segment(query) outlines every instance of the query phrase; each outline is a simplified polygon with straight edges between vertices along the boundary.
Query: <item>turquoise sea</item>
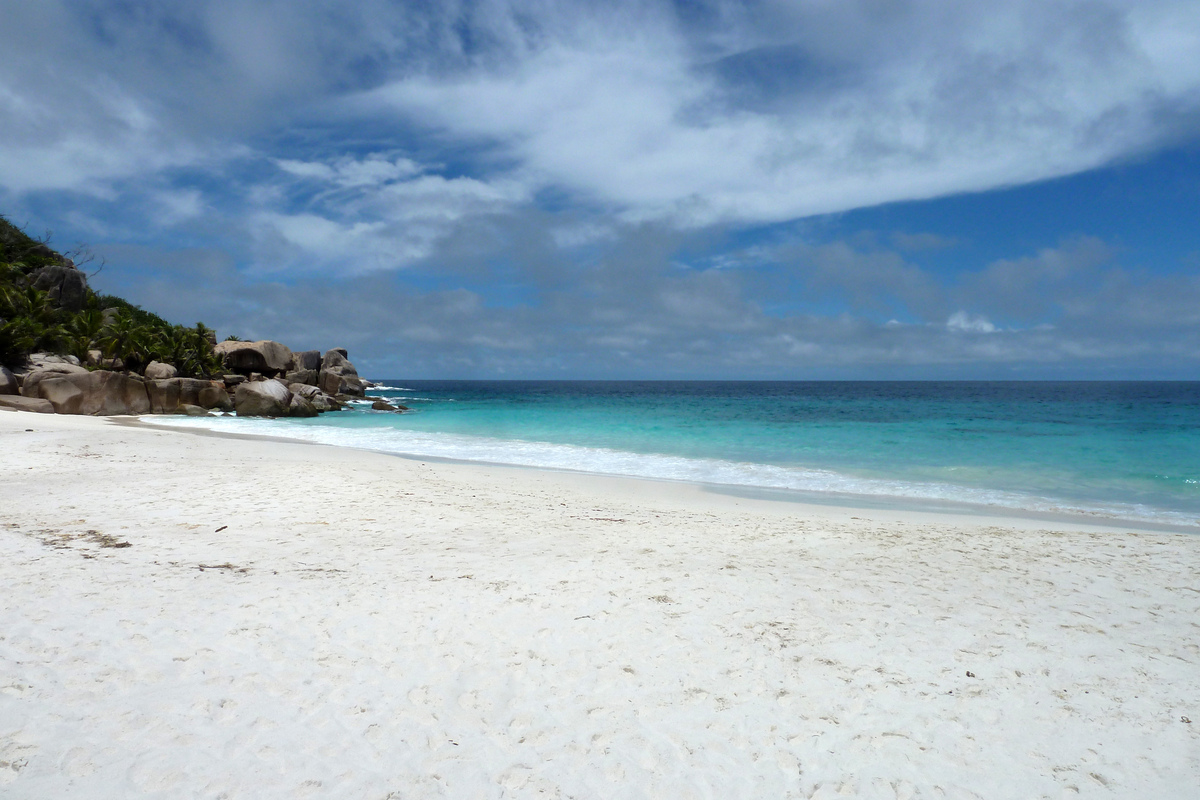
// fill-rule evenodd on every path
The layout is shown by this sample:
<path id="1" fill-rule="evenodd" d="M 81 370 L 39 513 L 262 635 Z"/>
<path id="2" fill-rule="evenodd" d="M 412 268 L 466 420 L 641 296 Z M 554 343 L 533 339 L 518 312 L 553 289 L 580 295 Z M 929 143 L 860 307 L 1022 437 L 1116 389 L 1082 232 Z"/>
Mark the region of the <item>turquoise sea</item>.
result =
<path id="1" fill-rule="evenodd" d="M 174 424 L 275 435 L 421 457 L 488 462 L 713 484 L 744 491 L 799 492 L 805 499 L 943 507 L 964 504 L 1038 513 L 1065 512 L 1192 527 L 1200 526 L 1200 382 L 833 382 L 415 381 L 393 379 L 368 393 L 412 408 L 408 414 L 369 411 L 369 405 L 308 420 L 176 419 Z"/>

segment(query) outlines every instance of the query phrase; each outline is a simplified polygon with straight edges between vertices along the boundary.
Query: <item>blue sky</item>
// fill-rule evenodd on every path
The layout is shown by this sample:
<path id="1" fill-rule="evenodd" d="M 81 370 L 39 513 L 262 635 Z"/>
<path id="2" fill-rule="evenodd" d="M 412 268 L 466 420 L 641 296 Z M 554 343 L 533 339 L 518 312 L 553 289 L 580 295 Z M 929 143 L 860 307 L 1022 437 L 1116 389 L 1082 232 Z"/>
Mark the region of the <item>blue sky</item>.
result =
<path id="1" fill-rule="evenodd" d="M 346 346 L 365 373 L 383 377 L 804 378 L 1200 378 L 1200 17 L 1193 2 L 655 2 L 328 2 L 0 1 L 0 213 L 67 248 L 86 242 L 105 264 L 92 283 L 181 323 L 203 320 L 225 334 L 281 340 L 295 348 Z"/>

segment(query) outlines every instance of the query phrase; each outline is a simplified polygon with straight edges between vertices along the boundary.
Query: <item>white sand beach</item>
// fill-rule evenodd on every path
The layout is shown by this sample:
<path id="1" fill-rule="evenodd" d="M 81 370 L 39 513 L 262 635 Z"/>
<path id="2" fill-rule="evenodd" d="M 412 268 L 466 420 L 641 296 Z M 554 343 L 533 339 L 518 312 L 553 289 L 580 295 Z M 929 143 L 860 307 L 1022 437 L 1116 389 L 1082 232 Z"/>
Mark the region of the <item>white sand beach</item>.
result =
<path id="1" fill-rule="evenodd" d="M 1200 536 L 1026 520 L 843 508 L 736 498 L 691 486 L 509 468 L 430 463 L 337 448 L 169 431 L 91 418 L 0 412 L 0 796 L 10 800 L 54 798 L 888 798 L 1197 798 L 1200 788 Z"/>

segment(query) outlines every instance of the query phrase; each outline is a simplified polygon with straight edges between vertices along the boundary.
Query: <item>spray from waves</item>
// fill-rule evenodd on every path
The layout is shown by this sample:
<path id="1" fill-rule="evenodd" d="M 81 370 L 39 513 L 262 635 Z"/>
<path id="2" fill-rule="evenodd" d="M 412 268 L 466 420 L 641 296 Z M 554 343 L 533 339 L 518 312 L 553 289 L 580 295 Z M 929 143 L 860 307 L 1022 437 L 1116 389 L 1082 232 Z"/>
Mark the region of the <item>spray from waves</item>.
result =
<path id="1" fill-rule="evenodd" d="M 455 434 L 412 431 L 382 426 L 349 428 L 320 425 L 296 425 L 284 420 L 223 418 L 154 417 L 151 421 L 158 424 L 279 437 L 406 456 L 478 462 L 689 483 L 931 503 L 965 504 L 1017 511 L 1071 514 L 1195 527 L 1198 523 L 1193 516 L 1126 503 L 1080 505 L 1014 492 L 966 487 L 943 483 L 864 478 L 826 470 L 632 452 L 601 448 Z"/>

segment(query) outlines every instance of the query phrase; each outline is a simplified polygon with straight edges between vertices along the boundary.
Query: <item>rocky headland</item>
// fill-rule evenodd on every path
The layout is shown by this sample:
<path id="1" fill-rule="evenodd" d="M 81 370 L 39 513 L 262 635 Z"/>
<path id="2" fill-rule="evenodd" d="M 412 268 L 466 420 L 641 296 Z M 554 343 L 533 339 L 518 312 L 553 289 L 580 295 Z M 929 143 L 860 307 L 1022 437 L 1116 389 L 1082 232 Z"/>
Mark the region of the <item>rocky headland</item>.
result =
<path id="1" fill-rule="evenodd" d="M 193 328 L 174 325 L 117 297 L 96 294 L 73 259 L 58 253 L 0 218 L 0 408 L 62 414 L 111 415 L 235 413 L 240 416 L 307 417 L 348 408 L 353 401 L 364 399 L 369 382 L 360 377 L 345 348 L 296 351 L 274 340 L 242 341 L 234 337 L 218 343 L 212 330 L 199 323 Z M 405 409 L 377 401 L 371 408 L 394 411 Z"/>

